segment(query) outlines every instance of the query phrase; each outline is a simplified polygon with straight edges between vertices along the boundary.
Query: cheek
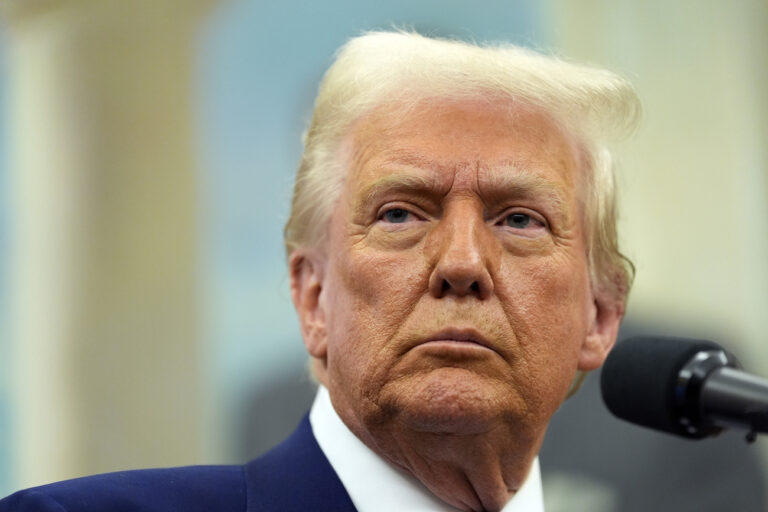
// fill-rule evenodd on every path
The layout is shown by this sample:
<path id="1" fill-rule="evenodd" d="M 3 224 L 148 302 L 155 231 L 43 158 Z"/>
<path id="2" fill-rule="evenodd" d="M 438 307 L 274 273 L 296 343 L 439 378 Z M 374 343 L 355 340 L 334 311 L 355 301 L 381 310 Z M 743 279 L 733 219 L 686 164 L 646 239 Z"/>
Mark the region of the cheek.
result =
<path id="1" fill-rule="evenodd" d="M 404 251 L 379 251 L 368 248 L 357 250 L 353 248 L 340 263 L 339 270 L 342 285 L 353 300 L 352 305 L 359 314 L 366 314 L 378 322 L 402 319 L 415 304 L 427 289 L 428 273 L 420 252 L 417 247 Z"/>
<path id="2" fill-rule="evenodd" d="M 561 254 L 544 258 L 530 259 L 512 258 L 506 261 L 501 270 L 502 282 L 497 291 L 503 304 L 509 305 L 517 311 L 519 317 L 536 323 L 539 327 L 547 325 L 569 327 L 574 327 L 574 319 L 580 325 L 584 323 L 586 303 L 588 292 L 588 275 L 585 260 Z"/>
<path id="3" fill-rule="evenodd" d="M 333 304 L 329 304 L 327 315 L 329 342 L 329 371 L 347 371 L 354 368 L 354 374 L 361 378 L 372 378 L 377 371 L 389 366 L 393 358 L 391 341 L 425 291 L 428 278 L 421 259 L 411 251 L 399 252 L 372 251 L 368 249 L 363 251 L 352 248 L 333 261 L 327 289 L 328 297 L 333 297 Z"/>
<path id="4" fill-rule="evenodd" d="M 501 302 L 519 343 L 520 357 L 524 362 L 524 380 L 541 383 L 535 392 L 545 395 L 551 392 L 559 395 L 566 393 L 578 363 L 579 351 L 586 337 L 589 284 L 585 262 L 577 258 L 555 256 L 533 262 L 512 262 L 504 267 L 506 278 L 497 291 Z"/>

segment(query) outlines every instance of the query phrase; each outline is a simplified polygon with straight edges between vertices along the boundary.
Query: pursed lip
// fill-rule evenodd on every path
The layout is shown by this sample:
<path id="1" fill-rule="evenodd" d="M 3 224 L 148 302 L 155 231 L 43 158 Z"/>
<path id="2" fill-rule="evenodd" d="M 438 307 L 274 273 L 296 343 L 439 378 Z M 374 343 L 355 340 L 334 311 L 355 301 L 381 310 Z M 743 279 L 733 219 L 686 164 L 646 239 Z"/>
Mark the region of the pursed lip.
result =
<path id="1" fill-rule="evenodd" d="M 496 348 L 490 340 L 477 330 L 473 328 L 445 328 L 419 341 L 418 345 L 427 344 L 427 343 L 440 341 L 455 342 L 473 343 L 497 352 Z"/>

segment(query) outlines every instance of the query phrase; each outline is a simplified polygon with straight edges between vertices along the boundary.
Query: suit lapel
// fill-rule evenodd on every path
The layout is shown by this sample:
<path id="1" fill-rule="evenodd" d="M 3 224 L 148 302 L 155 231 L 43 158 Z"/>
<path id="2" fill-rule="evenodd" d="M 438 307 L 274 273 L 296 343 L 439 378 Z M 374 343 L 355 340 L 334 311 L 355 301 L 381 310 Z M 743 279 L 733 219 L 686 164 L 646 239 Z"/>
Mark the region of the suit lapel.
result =
<path id="1" fill-rule="evenodd" d="M 308 510 L 315 512 L 357 512 L 341 482 L 319 446 L 312 432 L 308 417 L 306 415 L 299 426 L 289 438 L 266 454 L 245 465 L 245 471 L 247 483 L 247 512 L 295 511 Z"/>

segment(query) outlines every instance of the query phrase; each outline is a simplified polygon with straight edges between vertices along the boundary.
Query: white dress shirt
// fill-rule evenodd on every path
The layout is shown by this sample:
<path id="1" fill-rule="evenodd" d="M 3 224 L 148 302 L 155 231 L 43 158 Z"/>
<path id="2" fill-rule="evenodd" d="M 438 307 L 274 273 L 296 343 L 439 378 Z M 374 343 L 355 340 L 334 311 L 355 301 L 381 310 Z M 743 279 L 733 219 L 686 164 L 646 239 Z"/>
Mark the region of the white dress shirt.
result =
<path id="1" fill-rule="evenodd" d="M 332 405 L 327 389 L 321 386 L 311 409 L 309 419 L 317 442 L 337 474 L 355 506 L 359 512 L 389 512 L 396 511 L 429 512 L 448 512 L 456 510 L 435 496 L 414 477 L 386 461 L 371 450 L 350 431 L 339 417 Z M 544 512 L 539 460 L 535 458 L 526 481 L 501 512 Z"/>

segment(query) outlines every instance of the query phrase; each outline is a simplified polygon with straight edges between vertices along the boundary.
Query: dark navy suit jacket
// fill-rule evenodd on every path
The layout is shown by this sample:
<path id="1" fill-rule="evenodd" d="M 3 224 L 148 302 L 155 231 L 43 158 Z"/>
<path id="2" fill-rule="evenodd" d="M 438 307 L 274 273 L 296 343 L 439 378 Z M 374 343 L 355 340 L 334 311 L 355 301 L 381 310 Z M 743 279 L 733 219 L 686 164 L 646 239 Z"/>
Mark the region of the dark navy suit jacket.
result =
<path id="1" fill-rule="evenodd" d="M 281 511 L 354 512 L 355 508 L 341 482 L 315 440 L 307 416 L 288 439 L 263 456 L 242 466 L 196 466 L 176 468 L 128 471 L 79 478 L 20 491 L 0 501 L 0 512 L 230 512 Z"/>

